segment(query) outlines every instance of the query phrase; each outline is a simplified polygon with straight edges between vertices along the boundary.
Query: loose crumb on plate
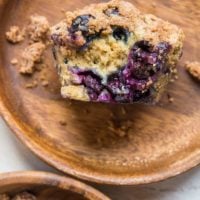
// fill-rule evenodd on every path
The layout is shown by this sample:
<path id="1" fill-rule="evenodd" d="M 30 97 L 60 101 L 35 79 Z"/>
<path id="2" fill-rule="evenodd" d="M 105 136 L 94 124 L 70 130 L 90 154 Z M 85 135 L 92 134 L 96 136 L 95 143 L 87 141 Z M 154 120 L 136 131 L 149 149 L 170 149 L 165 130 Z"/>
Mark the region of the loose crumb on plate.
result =
<path id="1" fill-rule="evenodd" d="M 20 73 L 23 74 L 29 75 L 33 74 L 33 73 L 35 69 L 35 64 L 42 61 L 41 60 L 41 59 L 46 47 L 43 43 L 39 42 L 35 43 L 32 43 L 34 44 L 30 45 L 26 48 L 25 49 L 22 54 L 22 57 L 20 65 Z"/>
<path id="2" fill-rule="evenodd" d="M 43 87 L 47 87 L 49 84 L 50 83 L 46 80 L 43 80 L 41 83 Z"/>
<path id="3" fill-rule="evenodd" d="M 14 58 L 11 60 L 11 64 L 13 65 L 17 65 L 18 63 L 18 59 Z"/>
<path id="4" fill-rule="evenodd" d="M 66 126 L 67 124 L 67 122 L 63 120 L 60 120 L 59 123 L 61 126 Z"/>
<path id="5" fill-rule="evenodd" d="M 6 35 L 6 39 L 10 42 L 14 44 L 18 43 L 24 40 L 25 36 L 25 30 L 23 29 L 21 29 L 17 26 L 11 26 L 9 31 L 7 31 L 5 35 Z"/>
<path id="6" fill-rule="evenodd" d="M 192 62 L 186 62 L 185 67 L 189 74 L 191 75 L 198 80 L 200 80 L 200 62 L 194 61 Z"/>
<path id="7" fill-rule="evenodd" d="M 38 84 L 37 80 L 35 80 L 31 83 L 27 83 L 25 86 L 25 88 L 30 89 L 34 88 L 38 86 Z"/>
<path id="8" fill-rule="evenodd" d="M 152 2 L 152 5 L 155 9 L 157 6 L 156 2 Z"/>
<path id="9" fill-rule="evenodd" d="M 168 99 L 169 103 L 173 103 L 174 102 L 174 98 L 169 94 L 167 94 Z"/>
<path id="10" fill-rule="evenodd" d="M 48 21 L 46 17 L 35 14 L 30 17 L 30 22 L 27 28 L 27 32 L 29 36 L 30 39 L 35 42 L 46 40 L 48 32 L 49 32 L 50 26 Z"/>
<path id="11" fill-rule="evenodd" d="M 43 70 L 43 69 L 47 67 L 47 66 L 44 62 L 43 64 L 42 56 L 41 58 L 41 63 L 39 63 L 36 65 L 35 66 L 35 70 L 39 72 Z"/>

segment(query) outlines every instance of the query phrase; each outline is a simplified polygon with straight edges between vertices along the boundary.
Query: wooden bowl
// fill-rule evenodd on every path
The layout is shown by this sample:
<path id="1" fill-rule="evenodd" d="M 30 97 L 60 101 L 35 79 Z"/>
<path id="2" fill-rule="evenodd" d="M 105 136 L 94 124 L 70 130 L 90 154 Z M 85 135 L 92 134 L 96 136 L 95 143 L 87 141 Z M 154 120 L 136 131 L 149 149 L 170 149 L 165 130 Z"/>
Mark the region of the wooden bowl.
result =
<path id="1" fill-rule="evenodd" d="M 68 178 L 50 173 L 44 172 L 35 172 L 31 171 L 29 172 L 24 172 L 6 173 L 0 175 L 0 194 L 5 193 L 12 196 L 25 191 L 31 192 L 33 194 L 41 200 L 64 200 L 68 199 L 75 200 L 108 200 L 110 199 L 98 191 L 87 185 L 78 181 Z"/>
<path id="2" fill-rule="evenodd" d="M 40 0 L 29 1 L 19 0 L 1 0 L 0 7 L 1 41 L 0 52 L 0 108 L 2 116 L 20 140 L 42 159 L 51 165 L 64 172 L 93 182 L 112 184 L 143 184 L 162 180 L 179 174 L 199 164 L 200 160 L 200 88 L 198 83 L 194 82 L 182 67 L 187 60 L 195 60 L 200 61 L 199 54 L 200 49 L 199 38 L 200 4 L 198 0 L 190 1 L 186 0 L 180 1 L 172 1 L 158 0 L 152 5 L 151 1 L 141 0 L 132 1 L 143 11 L 153 13 L 182 27 L 186 34 L 186 39 L 183 59 L 179 65 L 179 80 L 169 86 L 167 93 L 171 94 L 175 100 L 173 104 L 168 102 L 165 95 L 160 105 L 155 106 L 135 105 L 111 105 L 65 101 L 59 95 L 60 87 L 50 52 L 45 56 L 49 56 L 49 70 L 47 74 L 50 84 L 46 89 L 40 86 L 31 90 L 25 89 L 24 85 L 30 79 L 22 77 L 10 63 L 10 60 L 21 52 L 25 45 L 14 46 L 6 42 L 3 36 L 6 31 L 12 24 L 23 25 L 30 15 L 36 13 L 47 16 L 52 24 L 57 23 L 63 16 L 61 9 L 72 10 L 93 2 L 100 2 L 100 0 L 76 0 L 72 1 L 64 0 Z M 64 119 L 68 124 L 64 127 L 58 122 Z"/>

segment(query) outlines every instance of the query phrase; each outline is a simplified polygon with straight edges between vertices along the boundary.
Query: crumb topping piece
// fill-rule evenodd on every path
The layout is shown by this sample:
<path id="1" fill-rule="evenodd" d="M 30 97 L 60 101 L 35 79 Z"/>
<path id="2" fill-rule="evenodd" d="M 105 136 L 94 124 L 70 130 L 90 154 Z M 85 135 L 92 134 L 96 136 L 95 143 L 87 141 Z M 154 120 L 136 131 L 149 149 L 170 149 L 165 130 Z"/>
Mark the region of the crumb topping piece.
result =
<path id="1" fill-rule="evenodd" d="M 24 40 L 25 36 L 25 31 L 23 28 L 22 30 L 17 26 L 11 26 L 9 31 L 7 32 L 6 33 L 6 39 L 10 42 L 14 44 L 18 43 Z"/>
<path id="2" fill-rule="evenodd" d="M 60 120 L 59 123 L 61 126 L 67 126 L 67 122 L 64 120 Z"/>
<path id="3" fill-rule="evenodd" d="M 27 28 L 28 36 L 29 34 L 30 39 L 36 42 L 40 41 L 45 40 L 47 35 L 50 28 L 49 22 L 48 21 L 46 17 L 35 14 L 36 15 L 34 15 L 30 17 L 30 22 Z"/>
<path id="4" fill-rule="evenodd" d="M 193 76 L 195 78 L 200 81 L 200 62 L 194 61 L 192 62 L 186 62 L 185 67 L 189 74 Z"/>
<path id="5" fill-rule="evenodd" d="M 35 80 L 31 83 L 27 83 L 25 86 L 25 88 L 30 89 L 34 88 L 38 86 L 38 84 L 37 80 Z"/>
<path id="6" fill-rule="evenodd" d="M 11 64 L 13 65 L 17 65 L 18 63 L 18 59 L 14 58 L 11 60 Z"/>
<path id="7" fill-rule="evenodd" d="M 47 80 L 43 80 L 41 83 L 43 87 L 48 87 L 49 83 Z"/>
<path id="8" fill-rule="evenodd" d="M 22 74 L 26 74 L 30 75 L 34 72 L 35 68 L 35 64 L 41 62 L 41 59 L 42 55 L 46 48 L 44 44 L 40 42 L 38 42 L 30 45 L 23 51 L 22 55 L 22 59 L 20 65 L 20 73 Z"/>

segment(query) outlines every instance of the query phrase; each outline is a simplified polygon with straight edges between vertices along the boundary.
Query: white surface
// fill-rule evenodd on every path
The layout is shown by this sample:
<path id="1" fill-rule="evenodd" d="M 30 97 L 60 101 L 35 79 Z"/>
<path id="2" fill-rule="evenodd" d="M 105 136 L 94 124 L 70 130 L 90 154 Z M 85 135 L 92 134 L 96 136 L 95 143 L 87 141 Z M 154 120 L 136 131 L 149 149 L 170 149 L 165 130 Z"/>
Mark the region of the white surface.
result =
<path id="1" fill-rule="evenodd" d="M 105 186 L 95 185 L 96 187 L 115 200 L 200 200 L 200 168 L 198 167 L 185 174 L 169 180 L 160 183 L 152 184 L 144 186 L 131 187 Z M 20 143 L 7 127 L 0 117 L 0 173 L 6 172 L 26 170 L 43 170 L 47 171 L 56 172 L 53 168 L 49 167 L 35 156 Z"/>

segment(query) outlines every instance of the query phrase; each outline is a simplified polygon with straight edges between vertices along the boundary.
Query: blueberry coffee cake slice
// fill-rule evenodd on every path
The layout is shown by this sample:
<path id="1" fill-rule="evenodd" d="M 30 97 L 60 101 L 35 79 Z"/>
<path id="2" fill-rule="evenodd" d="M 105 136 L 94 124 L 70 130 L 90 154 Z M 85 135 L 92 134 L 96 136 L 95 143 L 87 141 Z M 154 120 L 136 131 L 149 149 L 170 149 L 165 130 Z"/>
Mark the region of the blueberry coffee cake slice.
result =
<path id="1" fill-rule="evenodd" d="M 169 23 L 150 14 L 143 14 L 131 4 L 124 1 L 114 0 L 107 3 L 93 4 L 82 9 L 71 12 L 66 12 L 66 16 L 64 20 L 51 28 L 51 38 L 54 45 L 53 50 L 53 54 L 57 64 L 57 68 L 60 78 L 62 86 L 61 93 L 64 98 L 86 101 L 124 103 L 140 102 L 149 103 L 154 103 L 158 101 L 170 79 L 172 72 L 174 72 L 176 65 L 182 54 L 183 41 L 184 37 L 183 31 L 175 25 Z"/>

